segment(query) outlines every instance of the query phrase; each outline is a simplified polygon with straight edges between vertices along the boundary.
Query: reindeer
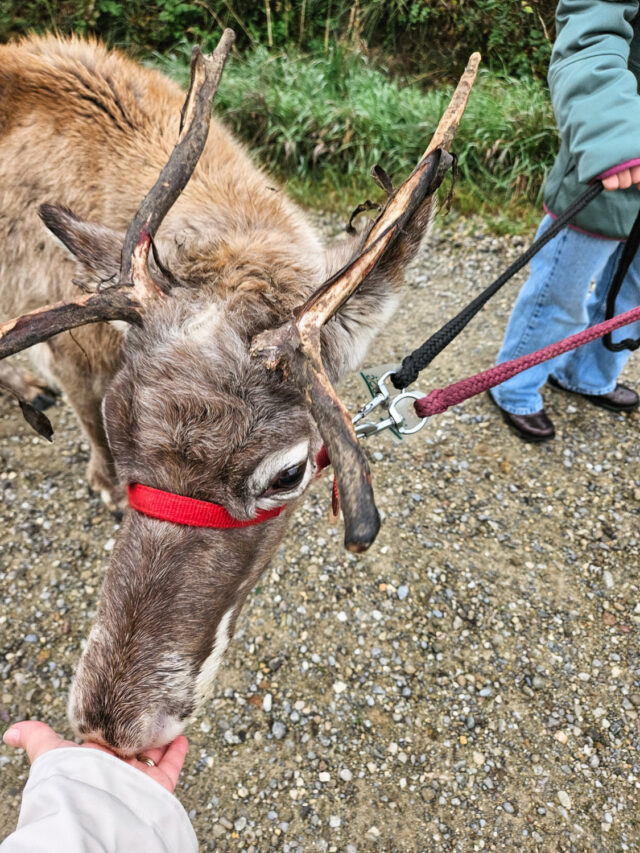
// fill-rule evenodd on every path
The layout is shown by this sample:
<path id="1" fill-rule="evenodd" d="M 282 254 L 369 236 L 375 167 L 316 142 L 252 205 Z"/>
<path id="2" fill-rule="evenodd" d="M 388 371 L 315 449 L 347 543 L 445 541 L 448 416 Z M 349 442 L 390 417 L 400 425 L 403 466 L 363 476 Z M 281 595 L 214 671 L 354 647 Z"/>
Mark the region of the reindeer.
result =
<path id="1" fill-rule="evenodd" d="M 17 318 L 0 325 L 0 359 L 27 348 L 48 382 L 61 386 L 90 441 L 89 483 L 110 506 L 122 506 L 127 488 L 129 501 L 103 584 L 99 608 L 71 690 L 68 715 L 75 732 L 130 756 L 175 738 L 207 696 L 245 600 L 284 535 L 290 515 L 317 470 L 323 445 L 333 464 L 344 511 L 347 547 L 361 551 L 373 541 L 379 525 L 366 462 L 332 384 L 358 363 L 377 328 L 387 321 L 405 266 L 417 250 L 433 213 L 433 195 L 451 161 L 447 151 L 472 83 L 453 100 L 428 151 L 373 226 L 349 240 L 325 246 L 307 220 L 217 121 L 210 122 L 211 105 L 234 34 L 226 30 L 211 58 L 194 49 L 191 86 L 181 113 L 183 91 L 169 80 L 92 41 L 35 36 L 0 48 L 0 270 L 2 311 Z M 47 434 L 47 428 L 15 387 L 11 388 L 34 426 Z"/>

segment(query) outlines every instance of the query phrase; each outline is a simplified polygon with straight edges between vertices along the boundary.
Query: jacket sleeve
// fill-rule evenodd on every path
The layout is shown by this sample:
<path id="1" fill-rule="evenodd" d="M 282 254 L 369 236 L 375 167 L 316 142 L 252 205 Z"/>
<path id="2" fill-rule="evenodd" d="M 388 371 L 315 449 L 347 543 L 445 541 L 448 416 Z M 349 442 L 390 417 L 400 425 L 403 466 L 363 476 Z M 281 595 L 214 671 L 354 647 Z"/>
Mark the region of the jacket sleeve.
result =
<path id="1" fill-rule="evenodd" d="M 560 0 L 556 13 L 557 35 L 552 54 L 548 77 L 552 102 L 561 135 L 577 165 L 579 181 L 585 183 L 613 167 L 640 158 L 640 99 L 636 77 L 629 67 L 630 46 L 635 34 L 631 22 L 639 10 L 639 0 Z"/>
<path id="2" fill-rule="evenodd" d="M 104 752 L 87 749 L 61 748 L 48 751 L 34 762 L 24 790 L 17 829 L 0 846 L 1 853 L 121 853 L 125 851 L 143 851 L 147 853 L 197 853 L 198 846 L 194 831 L 184 809 L 176 798 L 159 784 L 131 766 Z"/>

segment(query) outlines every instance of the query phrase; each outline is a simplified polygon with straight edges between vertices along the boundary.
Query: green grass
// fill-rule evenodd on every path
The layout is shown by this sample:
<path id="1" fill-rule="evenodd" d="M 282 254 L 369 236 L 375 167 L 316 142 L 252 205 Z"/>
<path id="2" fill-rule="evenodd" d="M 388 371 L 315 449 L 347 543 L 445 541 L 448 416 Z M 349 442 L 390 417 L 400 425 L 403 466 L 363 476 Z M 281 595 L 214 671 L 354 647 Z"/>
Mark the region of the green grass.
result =
<path id="1" fill-rule="evenodd" d="M 261 48 L 231 60 L 224 73 L 215 107 L 224 120 L 256 153 L 259 161 L 287 183 L 290 193 L 307 204 L 344 211 L 367 196 L 379 197 L 380 193 L 368 176 L 371 165 L 380 164 L 397 184 L 407 176 L 420 158 L 448 102 L 453 87 L 446 86 L 424 90 L 421 85 L 392 78 L 383 68 L 370 66 L 362 55 L 335 47 L 326 56 L 278 55 Z M 460 212 L 481 214 L 498 230 L 516 232 L 529 229 L 539 215 L 541 187 L 557 148 L 557 134 L 545 86 L 534 79 L 515 79 L 481 71 L 453 148 L 458 156 L 459 174 L 455 205 Z M 156 56 L 153 63 L 185 85 L 187 81 L 189 50 L 186 45 L 167 57 Z"/>

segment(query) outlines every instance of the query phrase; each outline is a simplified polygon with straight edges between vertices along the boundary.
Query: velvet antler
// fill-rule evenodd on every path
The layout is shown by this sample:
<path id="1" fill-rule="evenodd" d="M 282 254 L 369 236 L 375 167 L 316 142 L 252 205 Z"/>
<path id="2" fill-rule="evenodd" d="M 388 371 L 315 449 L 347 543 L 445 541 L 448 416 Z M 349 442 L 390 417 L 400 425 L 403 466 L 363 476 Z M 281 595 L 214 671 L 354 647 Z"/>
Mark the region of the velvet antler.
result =
<path id="1" fill-rule="evenodd" d="M 391 195 L 358 254 L 348 265 L 327 281 L 295 312 L 292 320 L 277 329 L 261 332 L 252 343 L 252 354 L 262 359 L 269 370 L 279 368 L 301 390 L 318 426 L 336 474 L 345 523 L 345 545 L 349 551 L 359 552 L 368 548 L 377 535 L 380 522 L 375 504 L 368 465 L 357 440 L 349 414 L 339 399 L 325 371 L 321 356 L 321 330 L 370 273 L 425 199 L 435 192 L 452 160 L 447 153 L 465 109 L 480 61 L 480 54 L 473 53 L 448 106 L 423 157 L 406 181 Z"/>

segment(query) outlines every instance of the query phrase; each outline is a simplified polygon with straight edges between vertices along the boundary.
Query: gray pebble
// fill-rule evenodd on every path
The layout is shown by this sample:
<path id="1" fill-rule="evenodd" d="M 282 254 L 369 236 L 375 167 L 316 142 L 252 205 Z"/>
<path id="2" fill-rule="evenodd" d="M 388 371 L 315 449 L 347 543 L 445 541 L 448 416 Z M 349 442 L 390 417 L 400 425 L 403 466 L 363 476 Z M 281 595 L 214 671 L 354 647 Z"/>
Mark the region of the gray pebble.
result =
<path id="1" fill-rule="evenodd" d="M 277 739 L 281 739 L 285 737 L 288 730 L 286 725 L 280 721 L 274 721 L 271 729 L 273 736 Z"/>

